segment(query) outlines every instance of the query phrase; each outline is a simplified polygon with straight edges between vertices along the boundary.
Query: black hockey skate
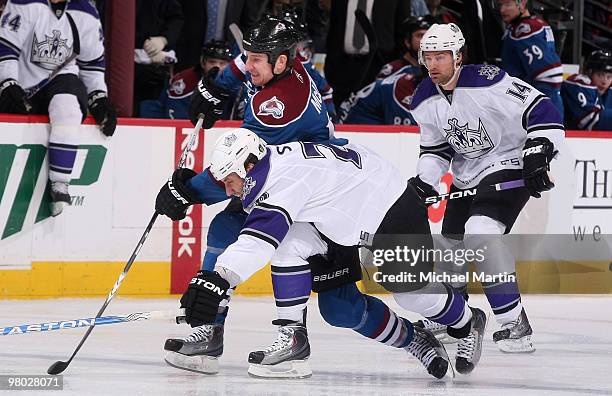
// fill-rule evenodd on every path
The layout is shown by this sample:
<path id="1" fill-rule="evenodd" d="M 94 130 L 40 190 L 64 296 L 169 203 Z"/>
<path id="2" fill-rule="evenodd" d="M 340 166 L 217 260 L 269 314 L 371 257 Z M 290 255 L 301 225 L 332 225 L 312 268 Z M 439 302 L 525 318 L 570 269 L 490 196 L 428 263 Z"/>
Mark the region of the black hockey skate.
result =
<path id="1" fill-rule="evenodd" d="M 184 339 L 167 339 L 164 348 L 166 352 L 165 359 L 166 363 L 173 367 L 190 371 L 198 372 L 206 374 L 214 374 L 218 373 L 218 358 L 223 354 L 223 346 L 224 324 L 208 324 L 193 328 L 193 333 Z"/>
<path id="2" fill-rule="evenodd" d="M 439 379 L 443 378 L 448 370 L 449 362 L 449 357 L 444 347 L 431 331 L 415 325 L 413 339 L 409 345 L 403 348 L 419 360 L 425 367 L 429 374 Z"/>
<path id="3" fill-rule="evenodd" d="M 71 205 L 71 197 L 68 191 L 68 183 L 62 182 L 50 182 L 50 186 L 49 191 L 51 197 L 50 208 L 51 215 L 54 217 L 62 213 L 64 206 Z"/>
<path id="4" fill-rule="evenodd" d="M 310 349 L 306 327 L 302 323 L 285 320 L 274 320 L 272 323 L 279 326 L 277 338 L 272 345 L 265 349 L 257 351 L 251 352 L 248 358 L 249 364 L 248 374 L 254 377 L 265 378 L 306 378 L 311 376 L 312 372 L 307 360 L 310 355 Z"/>
<path id="5" fill-rule="evenodd" d="M 486 326 L 487 318 L 484 312 L 477 308 L 471 308 L 472 314 L 470 333 L 466 337 L 459 339 L 456 358 L 456 368 L 459 373 L 464 374 L 470 373 L 478 363 L 481 357 L 483 337 Z"/>
<path id="6" fill-rule="evenodd" d="M 530 353 L 536 351 L 531 339 L 532 329 L 524 309 L 521 312 L 516 320 L 502 326 L 502 330 L 498 331 L 493 334 L 493 340 L 502 352 L 511 353 Z"/>
<path id="7" fill-rule="evenodd" d="M 459 340 L 447 334 L 447 326 L 436 322 L 429 319 L 423 319 L 413 323 L 413 325 L 430 331 L 441 343 L 445 344 L 449 344 L 458 342 Z"/>

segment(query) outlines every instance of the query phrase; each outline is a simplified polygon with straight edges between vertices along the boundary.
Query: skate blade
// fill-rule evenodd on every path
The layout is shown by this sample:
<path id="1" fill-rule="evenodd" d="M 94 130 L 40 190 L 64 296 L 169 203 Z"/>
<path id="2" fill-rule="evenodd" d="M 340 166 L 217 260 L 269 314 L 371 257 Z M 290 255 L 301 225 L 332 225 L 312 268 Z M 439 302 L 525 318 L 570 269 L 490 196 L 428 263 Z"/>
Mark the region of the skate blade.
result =
<path id="1" fill-rule="evenodd" d="M 307 360 L 294 360 L 292 361 L 284 362 L 274 365 L 249 364 L 248 374 L 253 377 L 258 378 L 275 379 L 273 378 L 286 379 L 298 379 L 312 377 L 312 371 Z"/>
<path id="2" fill-rule="evenodd" d="M 219 373 L 218 357 L 213 357 L 200 355 L 192 356 L 183 355 L 179 353 L 168 351 L 166 354 L 164 359 L 167 364 L 175 368 L 210 375 Z"/>
<path id="3" fill-rule="evenodd" d="M 495 343 L 497 344 L 499 350 L 505 353 L 532 353 L 536 350 L 531 340 L 531 336 L 526 336 L 519 339 L 511 339 L 501 340 Z"/>

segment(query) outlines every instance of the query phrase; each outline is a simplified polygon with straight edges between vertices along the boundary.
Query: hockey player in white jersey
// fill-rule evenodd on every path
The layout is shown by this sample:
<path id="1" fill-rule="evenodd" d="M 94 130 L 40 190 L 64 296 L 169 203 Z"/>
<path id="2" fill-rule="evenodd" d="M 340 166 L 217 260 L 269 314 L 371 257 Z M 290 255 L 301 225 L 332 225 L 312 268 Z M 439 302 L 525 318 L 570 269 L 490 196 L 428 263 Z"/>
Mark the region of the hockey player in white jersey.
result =
<path id="1" fill-rule="evenodd" d="M 97 11 L 90 1 L 82 0 L 8 0 L 0 21 L 0 111 L 21 114 L 49 114 L 51 128 L 49 142 L 49 183 L 51 199 L 51 214 L 56 217 L 71 200 L 68 189 L 78 146 L 77 142 L 79 126 L 87 114 L 88 108 L 104 135 L 111 136 L 116 128 L 116 112 L 107 99 L 107 89 L 104 79 L 105 64 L 102 29 Z"/>
<path id="2" fill-rule="evenodd" d="M 357 244 L 373 249 L 392 249 L 402 242 L 395 237 L 410 235 L 414 246 L 433 246 L 425 205 L 416 192 L 390 163 L 364 147 L 351 144 L 340 146 L 323 143 L 299 142 L 267 147 L 264 141 L 247 129 L 235 129 L 227 132 L 219 138 L 213 152 L 210 170 L 213 177 L 224 184 L 227 195 L 239 196 L 245 209 L 249 214 L 238 239 L 219 256 L 214 271 L 200 271 L 192 280 L 181 300 L 188 322 L 193 326 L 212 322 L 229 289 L 246 280 L 270 261 L 281 273 L 283 267 L 302 263 L 312 274 L 312 289 L 318 293 L 319 311 L 330 325 L 352 329 L 362 335 L 393 347 L 403 348 L 419 359 L 431 375 L 440 378 L 445 375 L 448 365 L 446 354 L 430 332 L 413 326 L 409 321 L 397 315 L 379 299 L 360 292 L 355 283 L 361 276 Z M 485 321 L 484 312 L 470 309 L 462 296 L 448 285 L 420 281 L 395 283 L 382 281 L 383 286 L 391 291 L 401 293 L 401 307 L 427 315 L 438 315 L 441 323 L 448 325 L 473 348 L 456 363 L 460 372 L 469 373 L 478 362 Z M 286 327 L 280 324 L 278 340 L 268 349 L 251 353 L 249 373 L 256 376 L 279 376 L 281 363 L 293 363 L 287 375 L 303 374 L 300 365 L 311 354 L 305 343 L 305 329 L 298 326 Z M 381 272 L 388 275 L 401 271 L 430 272 L 434 263 L 418 259 L 412 265 L 382 265 Z M 165 186 L 177 196 L 185 197 L 192 193 L 176 176 Z M 182 366 L 189 358 L 195 369 L 204 362 L 195 354 L 183 357 Z M 421 293 L 422 288 L 431 286 L 430 293 Z M 161 214 L 167 211 L 158 205 Z"/>
<path id="3" fill-rule="evenodd" d="M 549 98 L 522 80 L 510 76 L 498 67 L 490 65 L 462 65 L 465 43 L 462 33 L 455 24 L 435 24 L 428 30 L 421 41 L 419 59 L 428 69 L 429 75 L 418 87 L 411 104 L 412 113 L 421 130 L 420 151 L 416 177 L 410 180 L 424 198 L 436 194 L 441 176 L 451 168 L 453 175 L 452 192 L 479 186 L 476 196 L 450 200 L 447 204 L 441 232 L 451 244 L 462 242 L 466 248 L 476 249 L 488 245 L 487 259 L 477 265 L 479 271 L 492 275 L 515 272 L 515 260 L 509 248 L 502 243 L 501 236 L 510 231 L 517 217 L 531 195 L 536 198 L 554 186 L 547 173 L 551 161 L 555 156 L 564 136 L 564 127 L 558 112 Z M 531 338 L 532 330 L 522 305 L 517 282 L 502 281 L 483 285 L 485 293 L 501 329 L 493 334 L 493 339 L 503 352 L 531 352 L 535 350 Z M 485 186 L 524 178 L 525 187 L 502 191 L 493 191 Z"/>

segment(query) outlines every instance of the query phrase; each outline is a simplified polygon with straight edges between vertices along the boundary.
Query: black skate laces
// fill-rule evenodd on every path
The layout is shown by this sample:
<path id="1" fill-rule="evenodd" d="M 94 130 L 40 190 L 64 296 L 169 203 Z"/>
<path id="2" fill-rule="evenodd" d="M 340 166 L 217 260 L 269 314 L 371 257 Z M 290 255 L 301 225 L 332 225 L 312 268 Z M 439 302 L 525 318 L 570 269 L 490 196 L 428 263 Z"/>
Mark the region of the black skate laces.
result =
<path id="1" fill-rule="evenodd" d="M 193 333 L 184 339 L 184 342 L 193 343 L 203 341 L 208 341 L 212 337 L 214 330 L 214 325 L 209 324 L 201 326 L 195 328 Z"/>

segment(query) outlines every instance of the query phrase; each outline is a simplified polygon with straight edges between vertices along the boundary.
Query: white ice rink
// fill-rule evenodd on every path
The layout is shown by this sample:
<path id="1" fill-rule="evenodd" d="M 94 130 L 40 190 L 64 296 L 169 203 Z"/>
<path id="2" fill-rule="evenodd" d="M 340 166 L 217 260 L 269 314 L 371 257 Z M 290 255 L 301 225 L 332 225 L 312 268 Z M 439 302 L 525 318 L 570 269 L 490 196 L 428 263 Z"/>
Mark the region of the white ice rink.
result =
<path id="1" fill-rule="evenodd" d="M 182 336 L 189 332 L 187 326 L 157 321 L 145 321 L 96 327 L 82 349 L 64 374 L 64 390 L 38 392 L 44 395 L 235 395 L 352 394 L 487 395 L 612 394 L 612 296 L 527 296 L 524 303 L 534 330 L 537 352 L 527 355 L 509 355 L 500 353 L 491 340 L 491 333 L 498 328 L 492 317 L 488 324 L 482 359 L 473 374 L 436 381 L 425 372 L 420 363 L 403 351 L 384 346 L 346 329 L 336 329 L 324 323 L 318 313 L 315 298 L 310 303 L 308 324 L 312 351 L 310 362 L 314 376 L 303 380 L 261 380 L 247 376 L 247 358 L 249 350 L 269 345 L 276 337 L 276 330 L 270 323 L 274 315 L 273 297 L 250 298 L 238 297 L 233 300 L 226 328 L 225 352 L 220 363 L 221 371 L 218 375 L 208 376 L 175 369 L 165 364 L 162 358 L 162 346 L 167 336 Z M 0 337 L 0 374 L 44 374 L 51 363 L 68 358 L 84 333 L 84 328 Z M 0 327 L 4 326 L 92 317 L 98 310 L 104 299 L 80 299 L 1 301 Z M 175 309 L 178 305 L 175 299 L 138 299 L 116 298 L 104 314 L 124 314 L 142 311 Z M 469 302 L 473 305 L 489 309 L 483 296 L 473 296 Z M 399 313 L 407 314 L 386 296 L 385 300 Z M 4 392 L 8 394 L 35 394 L 31 392 Z M 450 345 L 449 354 L 454 357 L 455 346 Z"/>

